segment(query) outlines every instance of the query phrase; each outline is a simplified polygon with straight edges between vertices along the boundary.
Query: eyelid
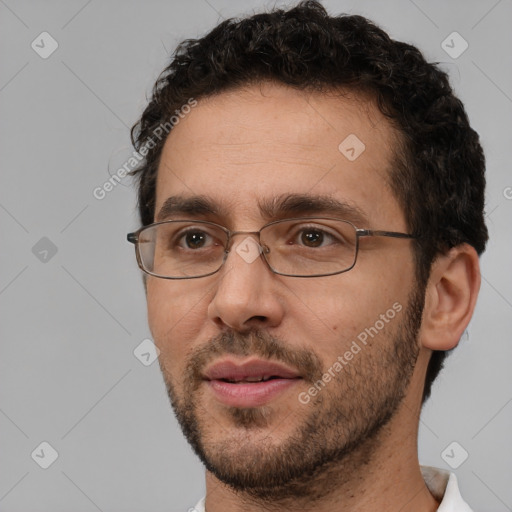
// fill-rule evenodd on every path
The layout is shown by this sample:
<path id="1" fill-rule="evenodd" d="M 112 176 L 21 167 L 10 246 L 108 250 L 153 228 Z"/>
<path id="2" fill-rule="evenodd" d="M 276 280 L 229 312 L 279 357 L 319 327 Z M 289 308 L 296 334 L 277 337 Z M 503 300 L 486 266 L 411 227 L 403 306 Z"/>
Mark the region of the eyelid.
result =
<path id="1" fill-rule="evenodd" d="M 292 229 L 317 229 L 328 233 L 333 232 L 337 233 L 336 229 L 333 227 L 321 222 L 322 219 L 315 220 L 313 219 L 309 220 L 307 219 L 303 221 L 297 221 L 292 224 Z"/>

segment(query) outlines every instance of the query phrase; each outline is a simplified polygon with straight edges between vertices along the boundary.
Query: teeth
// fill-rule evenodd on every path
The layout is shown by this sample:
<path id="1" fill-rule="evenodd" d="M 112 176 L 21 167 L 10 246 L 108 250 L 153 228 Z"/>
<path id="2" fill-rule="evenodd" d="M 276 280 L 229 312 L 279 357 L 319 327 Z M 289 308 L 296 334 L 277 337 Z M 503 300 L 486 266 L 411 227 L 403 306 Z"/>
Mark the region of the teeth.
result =
<path id="1" fill-rule="evenodd" d="M 247 377 L 243 379 L 238 380 L 228 379 L 228 382 L 232 383 L 247 382 L 262 382 L 270 380 L 273 377 L 269 376 L 261 376 L 257 377 Z"/>

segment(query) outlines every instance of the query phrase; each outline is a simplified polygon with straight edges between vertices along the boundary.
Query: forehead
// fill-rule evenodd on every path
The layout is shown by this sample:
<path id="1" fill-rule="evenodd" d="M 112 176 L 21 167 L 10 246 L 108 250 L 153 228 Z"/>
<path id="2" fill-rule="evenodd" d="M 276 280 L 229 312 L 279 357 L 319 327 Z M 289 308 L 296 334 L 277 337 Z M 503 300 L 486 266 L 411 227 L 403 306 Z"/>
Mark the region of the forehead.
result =
<path id="1" fill-rule="evenodd" d="M 323 93 L 299 91 L 283 85 L 264 83 L 233 90 L 202 100 L 173 128 L 164 146 L 158 172 L 155 217 L 169 196 L 191 197 L 204 196 L 218 205 L 223 214 L 244 215 L 256 220 L 262 217 L 261 204 L 289 194 L 324 196 L 340 200 L 367 213 L 369 219 L 396 219 L 401 213 L 389 187 L 388 179 L 397 139 L 397 133 L 368 97 L 348 91 Z"/>

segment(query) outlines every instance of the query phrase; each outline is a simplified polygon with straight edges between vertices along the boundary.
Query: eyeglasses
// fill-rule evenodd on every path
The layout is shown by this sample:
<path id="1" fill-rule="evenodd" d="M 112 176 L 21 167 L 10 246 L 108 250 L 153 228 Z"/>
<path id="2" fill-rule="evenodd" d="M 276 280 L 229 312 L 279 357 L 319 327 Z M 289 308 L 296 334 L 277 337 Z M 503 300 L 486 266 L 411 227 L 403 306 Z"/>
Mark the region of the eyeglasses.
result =
<path id="1" fill-rule="evenodd" d="M 356 262 L 360 237 L 379 236 L 407 239 L 416 239 L 413 235 L 398 232 L 360 229 L 348 221 L 326 217 L 305 217 L 274 221 L 265 225 L 258 231 L 231 231 L 223 226 L 207 221 L 185 220 L 169 220 L 145 226 L 127 236 L 128 241 L 135 244 L 137 262 L 140 268 L 149 275 L 166 279 L 189 279 L 209 276 L 218 272 L 227 259 L 234 236 L 243 234 L 256 236 L 260 242 L 249 236 L 236 246 L 236 252 L 249 263 L 261 256 L 273 273 L 293 277 L 320 277 L 343 273 L 353 268 Z"/>

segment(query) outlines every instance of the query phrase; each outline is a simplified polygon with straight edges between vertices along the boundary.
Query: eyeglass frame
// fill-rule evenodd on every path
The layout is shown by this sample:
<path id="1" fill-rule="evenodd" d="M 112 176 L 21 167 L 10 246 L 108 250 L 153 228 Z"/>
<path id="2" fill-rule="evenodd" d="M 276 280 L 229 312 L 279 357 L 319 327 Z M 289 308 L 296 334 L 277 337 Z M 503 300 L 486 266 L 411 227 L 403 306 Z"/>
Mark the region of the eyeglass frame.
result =
<path id="1" fill-rule="evenodd" d="M 324 277 L 344 273 L 351 270 L 356 265 L 359 248 L 359 239 L 362 237 L 379 236 L 403 239 L 418 239 L 420 236 L 400 232 L 381 230 L 374 230 L 359 228 L 354 225 L 351 221 L 334 217 L 297 217 L 276 220 L 268 223 L 263 226 L 257 231 L 232 231 L 224 226 L 210 221 L 190 219 L 176 219 L 166 220 L 146 225 L 133 232 L 127 234 L 127 241 L 135 245 L 135 249 L 137 262 L 140 269 L 147 274 L 158 278 L 176 280 L 193 279 L 211 276 L 217 273 L 224 265 L 231 250 L 231 241 L 234 236 L 239 234 L 252 235 L 257 235 L 259 247 L 263 250 L 260 253 L 267 266 L 274 274 L 289 277 L 305 278 Z M 325 274 L 303 275 L 297 275 L 278 272 L 272 268 L 265 255 L 271 250 L 267 247 L 262 245 L 260 237 L 261 231 L 270 226 L 288 221 L 298 221 L 300 220 L 331 220 L 343 222 L 350 225 L 354 228 L 356 235 L 356 240 L 353 263 L 349 268 L 339 271 Z M 217 227 L 226 233 L 227 237 L 226 243 L 224 247 L 224 253 L 222 262 L 215 271 L 197 276 L 175 277 L 164 276 L 153 273 L 144 268 L 140 254 L 139 241 L 139 236 L 141 232 L 149 228 L 164 224 L 176 223 L 179 222 L 189 222 L 209 225 Z"/>

